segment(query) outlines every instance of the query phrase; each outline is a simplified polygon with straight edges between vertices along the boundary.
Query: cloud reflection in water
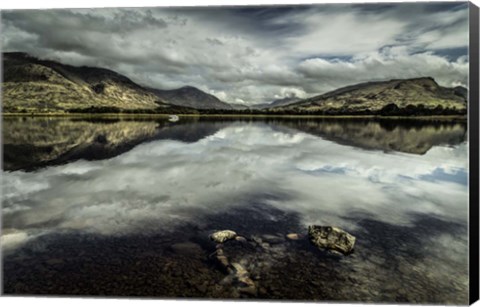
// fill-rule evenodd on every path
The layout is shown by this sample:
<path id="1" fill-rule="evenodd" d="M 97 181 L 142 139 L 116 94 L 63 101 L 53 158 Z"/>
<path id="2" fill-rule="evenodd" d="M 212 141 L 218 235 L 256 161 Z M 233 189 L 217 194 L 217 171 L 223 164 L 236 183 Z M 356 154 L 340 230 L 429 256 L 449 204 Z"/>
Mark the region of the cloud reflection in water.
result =
<path id="1" fill-rule="evenodd" d="M 466 179 L 468 145 L 464 143 L 454 146 L 436 146 L 423 155 L 369 151 L 330 142 L 309 134 L 290 130 L 280 131 L 262 123 L 236 123 L 194 143 L 186 143 L 170 140 L 160 140 L 140 145 L 128 152 L 108 160 L 92 161 L 82 160 L 29 173 L 21 171 L 4 173 L 3 229 L 2 242 L 6 250 L 19 246 L 26 240 L 39 234 L 72 229 L 108 235 L 165 231 L 183 222 L 202 223 L 201 217 L 212 212 L 222 212 L 238 206 L 248 206 L 251 201 L 267 203 L 280 209 L 299 213 L 305 225 L 313 223 L 337 225 L 351 230 L 358 226 L 349 218 L 364 215 L 376 220 L 397 225 L 409 225 L 415 213 L 432 214 L 439 218 L 463 224 L 467 223 L 468 203 L 468 188 L 464 183 Z M 283 195 L 287 197 L 259 199 L 260 195 Z"/>

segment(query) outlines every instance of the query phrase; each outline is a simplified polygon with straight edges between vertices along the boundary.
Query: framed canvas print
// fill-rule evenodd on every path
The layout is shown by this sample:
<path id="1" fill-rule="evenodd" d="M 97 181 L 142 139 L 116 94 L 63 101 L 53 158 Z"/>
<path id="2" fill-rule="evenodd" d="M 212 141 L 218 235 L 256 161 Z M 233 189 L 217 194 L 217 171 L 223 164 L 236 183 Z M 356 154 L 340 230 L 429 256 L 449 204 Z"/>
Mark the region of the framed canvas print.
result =
<path id="1" fill-rule="evenodd" d="M 1 10 L 2 73 L 2 143 L 1 207 L 2 294 L 6 296 L 134 298 L 231 300 L 466 305 L 478 300 L 478 186 L 479 23 L 478 7 L 469 2 L 348 3 L 271 5 Z"/>

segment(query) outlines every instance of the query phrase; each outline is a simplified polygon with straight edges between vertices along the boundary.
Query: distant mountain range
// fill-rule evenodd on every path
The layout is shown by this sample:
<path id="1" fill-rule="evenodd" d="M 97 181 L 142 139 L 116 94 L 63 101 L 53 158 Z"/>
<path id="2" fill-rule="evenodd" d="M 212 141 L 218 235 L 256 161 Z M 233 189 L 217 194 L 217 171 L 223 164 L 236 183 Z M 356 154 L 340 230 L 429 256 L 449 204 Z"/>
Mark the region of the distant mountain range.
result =
<path id="1" fill-rule="evenodd" d="M 227 103 L 222 101 L 216 97 L 210 94 L 208 94 L 194 87 L 190 86 L 186 86 L 178 89 L 170 90 L 150 89 L 150 91 L 156 95 L 160 99 L 170 104 L 198 109 L 222 109 L 226 110 L 233 109 L 231 105 Z"/>
<path id="2" fill-rule="evenodd" d="M 190 86 L 169 90 L 158 89 L 141 86 L 127 77 L 107 69 L 83 66 L 79 67 L 63 64 L 49 60 L 42 60 L 20 52 L 3 53 L 3 109 L 5 113 L 28 112 L 36 113 L 47 112 L 98 112 L 102 111 L 115 112 L 125 111 L 155 113 L 226 113 L 297 114 L 352 115 L 428 115 L 465 114 L 467 107 L 467 89 L 461 87 L 449 88 L 441 87 L 431 77 L 365 83 L 349 86 L 303 100 L 296 97 L 287 97 L 276 100 L 269 104 L 259 104 L 250 106 L 237 104 L 229 104 L 212 95 Z"/>
<path id="3" fill-rule="evenodd" d="M 276 107 L 285 106 L 301 100 L 300 98 L 296 97 L 283 97 L 285 98 L 277 99 L 269 103 L 255 104 L 250 106 L 246 106 L 247 108 L 252 109 L 267 109 Z"/>

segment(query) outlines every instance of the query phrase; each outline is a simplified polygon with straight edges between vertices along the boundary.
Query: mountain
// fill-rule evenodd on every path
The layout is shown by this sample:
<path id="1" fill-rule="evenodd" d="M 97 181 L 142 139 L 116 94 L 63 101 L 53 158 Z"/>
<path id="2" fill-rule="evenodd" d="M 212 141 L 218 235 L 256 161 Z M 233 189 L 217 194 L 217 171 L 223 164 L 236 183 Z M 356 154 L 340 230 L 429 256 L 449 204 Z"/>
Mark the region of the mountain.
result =
<path id="1" fill-rule="evenodd" d="M 201 110 L 212 110 L 231 112 L 259 112 L 267 114 L 309 114 L 332 115 L 431 115 L 466 114 L 468 90 L 462 87 L 448 88 L 439 86 L 433 78 L 427 77 L 411 79 L 370 82 L 345 87 L 320 95 L 302 100 L 295 97 L 287 97 L 276 100 L 269 104 L 261 104 L 249 106 L 237 105 L 233 106 L 212 95 L 190 86 L 169 90 L 154 89 L 141 86 L 125 76 L 107 69 L 84 66 L 80 67 L 62 64 L 54 61 L 37 59 L 24 52 L 3 53 L 3 109 L 5 113 L 28 112 L 83 112 L 96 113 L 103 112 L 186 113 L 197 113 Z"/>
<path id="2" fill-rule="evenodd" d="M 231 107 L 214 96 L 203 92 L 193 87 L 184 87 L 176 90 L 166 91 L 144 87 L 134 82 L 127 77 L 107 69 L 83 66 L 79 67 L 63 64 L 49 60 L 42 60 L 20 52 L 3 53 L 3 108 L 5 112 L 60 112 L 64 111 L 79 112 L 116 112 L 123 110 L 150 112 L 166 112 L 195 113 L 191 108 L 210 108 L 227 109 Z"/>
<path id="3" fill-rule="evenodd" d="M 460 96 L 464 98 L 465 102 L 467 102 L 468 98 L 468 90 L 465 88 L 461 86 L 456 86 L 458 87 L 453 88 L 455 95 L 456 95 Z"/>
<path id="4" fill-rule="evenodd" d="M 286 106 L 293 103 L 297 102 L 302 99 L 295 97 L 283 97 L 285 98 L 274 100 L 274 101 L 270 103 L 270 107 L 275 107 Z"/>
<path id="5" fill-rule="evenodd" d="M 286 105 L 269 108 L 271 112 L 281 112 L 304 113 L 335 115 L 349 114 L 353 115 L 360 114 L 405 115 L 465 114 L 467 110 L 467 89 L 461 87 L 451 88 L 440 87 L 431 76 L 422 78 L 395 80 L 363 83 L 342 88 L 317 96 Z"/>
<path id="6" fill-rule="evenodd" d="M 135 83 L 130 79 L 111 70 L 86 66 L 78 67 L 62 64 L 54 61 L 42 60 L 32 57 L 25 53 L 3 53 L 3 60 L 4 73 L 3 78 L 3 107 L 6 112 L 25 111 L 56 111 L 74 108 L 103 107 L 112 107 L 124 109 L 153 109 L 167 105 L 147 89 Z"/>
<path id="7" fill-rule="evenodd" d="M 272 106 L 271 105 L 270 103 L 261 103 L 259 104 L 254 104 L 250 106 L 250 109 L 266 109 Z"/>
<path id="8" fill-rule="evenodd" d="M 173 105 L 188 107 L 196 109 L 219 109 L 230 110 L 234 108 L 231 105 L 222 101 L 216 97 L 210 94 L 208 94 L 194 87 L 190 86 L 186 86 L 178 89 L 170 90 L 150 89 L 159 99 Z"/>
<path id="9" fill-rule="evenodd" d="M 246 104 L 234 103 L 230 103 L 230 106 L 235 110 L 248 110 L 252 107 L 251 106 L 245 105 Z"/>
<path id="10" fill-rule="evenodd" d="M 300 100 L 300 98 L 296 97 L 283 97 L 285 98 L 278 99 L 268 103 L 255 104 L 250 106 L 251 109 L 265 109 L 277 107 L 284 106 L 294 103 Z"/>

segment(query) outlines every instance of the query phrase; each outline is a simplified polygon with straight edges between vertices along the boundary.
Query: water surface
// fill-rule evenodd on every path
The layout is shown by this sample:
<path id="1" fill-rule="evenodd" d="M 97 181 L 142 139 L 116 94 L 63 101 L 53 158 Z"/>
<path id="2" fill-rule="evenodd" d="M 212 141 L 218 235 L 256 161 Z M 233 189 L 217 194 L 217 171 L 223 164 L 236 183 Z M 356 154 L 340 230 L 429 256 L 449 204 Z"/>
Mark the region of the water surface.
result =
<path id="1" fill-rule="evenodd" d="M 467 302 L 468 277 L 467 256 L 468 173 L 466 123 L 462 121 L 299 119 L 182 119 L 175 124 L 164 120 L 91 120 L 64 118 L 19 118 L 4 118 L 3 225 L 2 233 L 4 288 L 6 294 L 92 295 L 280 299 L 463 304 Z M 305 234 L 307 225 L 336 225 L 356 236 L 355 252 L 343 258 L 312 247 L 306 237 L 293 241 L 284 238 L 287 233 Z M 255 282 L 256 292 L 246 294 L 211 256 L 216 245 L 207 238 L 211 232 L 230 228 L 249 239 L 248 243 L 228 242 L 224 249 L 230 261 L 242 264 Z"/>

